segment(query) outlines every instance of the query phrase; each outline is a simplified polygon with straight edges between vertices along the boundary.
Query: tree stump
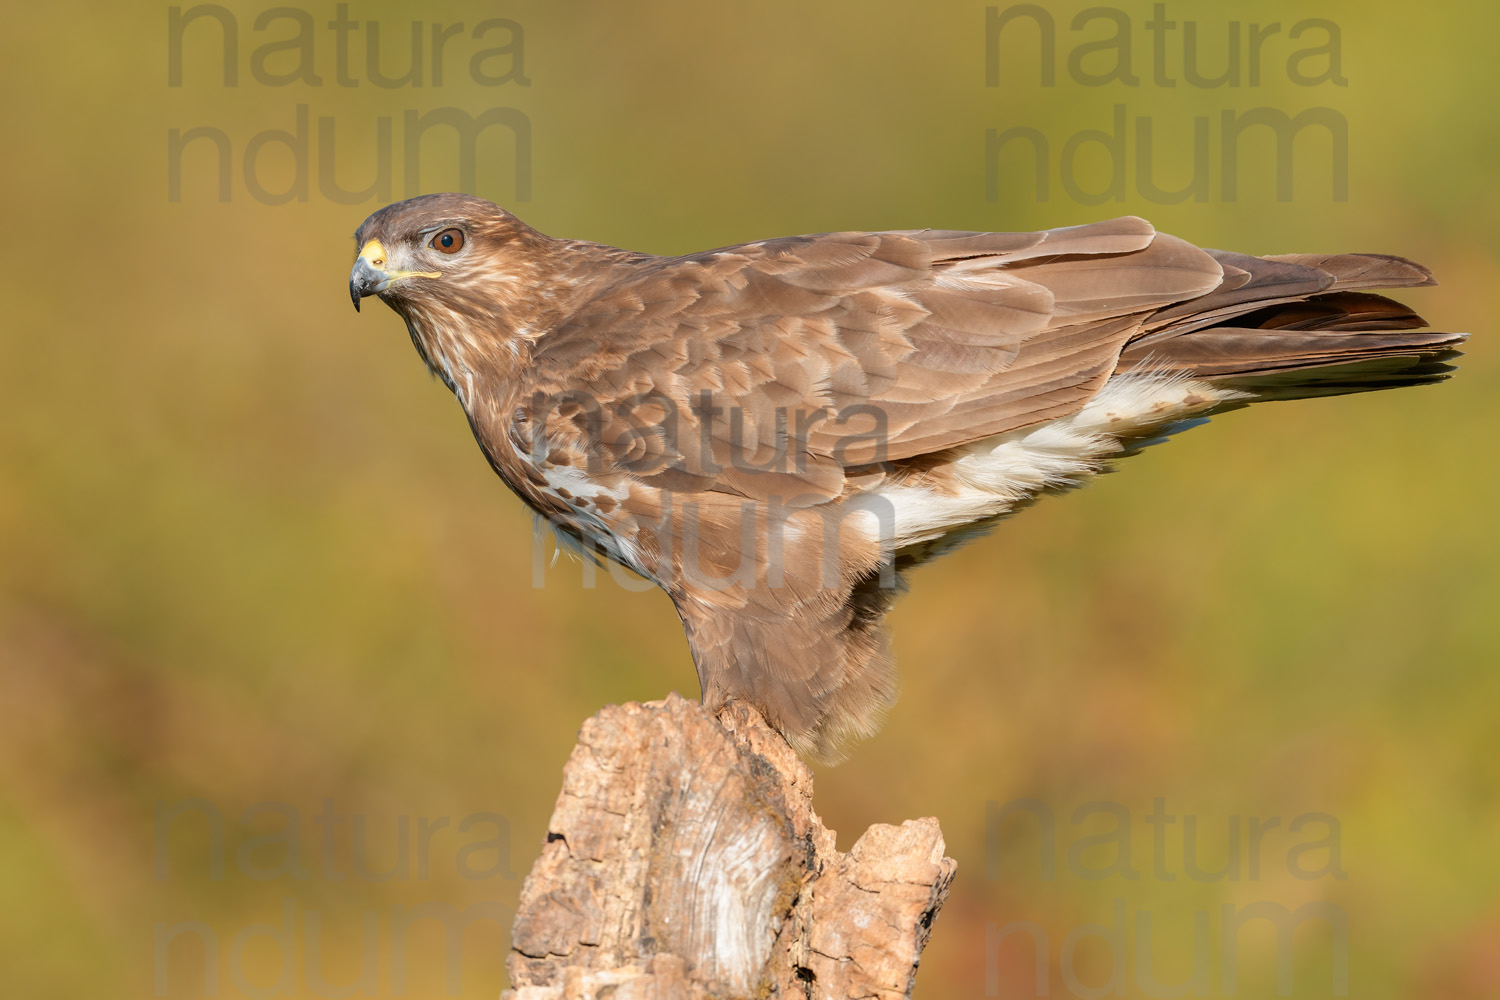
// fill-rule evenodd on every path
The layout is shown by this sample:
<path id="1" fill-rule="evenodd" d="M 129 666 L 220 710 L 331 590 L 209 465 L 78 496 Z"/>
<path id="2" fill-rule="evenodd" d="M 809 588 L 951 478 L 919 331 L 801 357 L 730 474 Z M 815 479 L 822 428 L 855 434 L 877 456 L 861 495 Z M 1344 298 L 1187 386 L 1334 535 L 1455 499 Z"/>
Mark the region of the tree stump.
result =
<path id="1" fill-rule="evenodd" d="M 908 996 L 933 919 L 946 897 L 956 868 L 933 817 L 870 827 L 846 855 L 812 810 L 812 774 L 779 735 L 745 704 L 730 704 L 716 718 L 700 704 L 673 694 L 663 701 L 607 707 L 585 723 L 567 765 L 544 848 L 523 885 L 508 964 L 511 986 L 501 1000 L 677 1000 L 681 998 L 893 998 Z"/>

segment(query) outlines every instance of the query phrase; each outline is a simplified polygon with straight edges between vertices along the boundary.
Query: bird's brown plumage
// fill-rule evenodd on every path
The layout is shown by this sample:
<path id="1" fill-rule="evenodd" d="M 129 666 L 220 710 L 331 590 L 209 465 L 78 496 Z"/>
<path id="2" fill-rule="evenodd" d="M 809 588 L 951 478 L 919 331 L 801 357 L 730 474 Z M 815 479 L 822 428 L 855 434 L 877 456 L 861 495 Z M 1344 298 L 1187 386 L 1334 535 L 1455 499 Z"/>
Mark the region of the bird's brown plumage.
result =
<path id="1" fill-rule="evenodd" d="M 371 216 L 356 236 L 360 248 L 375 240 L 404 273 L 441 275 L 392 279 L 357 261 L 351 293 L 376 292 L 404 318 L 422 357 L 460 399 L 489 462 L 519 496 L 561 531 L 654 580 L 670 594 L 684 622 L 706 701 L 752 700 L 800 749 L 827 757 L 846 739 L 870 733 L 894 696 L 894 678 L 881 619 L 900 584 L 900 571 L 1045 489 L 1076 481 L 1126 445 L 1182 418 L 1253 400 L 1384 387 L 1441 378 L 1443 358 L 1463 335 L 1418 331 L 1424 323 L 1406 307 L 1365 289 L 1432 284 L 1428 271 L 1402 258 L 1356 254 L 1261 257 L 1200 249 L 1131 218 L 1038 233 L 848 232 L 767 240 L 673 258 L 545 237 L 491 203 L 457 194 L 403 201 Z M 1146 409 L 1096 414 L 1107 383 Z M 460 252 L 445 255 L 428 237 L 449 225 L 466 234 Z M 1055 425 L 1052 438 L 1020 436 Z"/>

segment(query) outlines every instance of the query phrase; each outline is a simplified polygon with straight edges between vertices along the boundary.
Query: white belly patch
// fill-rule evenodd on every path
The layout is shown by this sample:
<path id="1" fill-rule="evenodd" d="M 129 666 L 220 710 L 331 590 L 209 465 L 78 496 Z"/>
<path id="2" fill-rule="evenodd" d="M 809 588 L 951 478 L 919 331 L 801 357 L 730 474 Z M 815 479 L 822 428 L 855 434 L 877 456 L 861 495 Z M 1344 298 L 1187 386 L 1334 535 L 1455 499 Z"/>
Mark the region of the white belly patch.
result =
<path id="1" fill-rule="evenodd" d="M 870 520 L 873 533 L 886 541 L 894 536 L 894 548 L 930 541 L 964 526 L 1003 514 L 1045 489 L 1072 486 L 1100 470 L 1102 462 L 1122 451 L 1122 440 L 1137 439 L 1245 395 L 1179 374 L 1137 373 L 1113 376 L 1099 393 L 1076 414 L 971 443 L 958 450 L 958 458 L 939 473 L 943 482 L 890 481 L 848 502 Z"/>

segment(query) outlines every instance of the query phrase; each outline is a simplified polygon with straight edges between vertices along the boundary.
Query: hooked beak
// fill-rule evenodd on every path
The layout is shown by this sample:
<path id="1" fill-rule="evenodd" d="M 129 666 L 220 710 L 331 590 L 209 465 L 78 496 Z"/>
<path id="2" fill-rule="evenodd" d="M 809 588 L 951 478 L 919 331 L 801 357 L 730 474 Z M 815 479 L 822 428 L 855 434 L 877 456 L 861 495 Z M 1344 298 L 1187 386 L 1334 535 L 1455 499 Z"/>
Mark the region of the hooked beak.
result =
<path id="1" fill-rule="evenodd" d="M 374 267 L 365 257 L 361 256 L 355 263 L 350 275 L 349 290 L 356 311 L 360 310 L 361 299 L 365 296 L 374 294 L 377 284 L 385 279 L 385 275 Z"/>
<path id="2" fill-rule="evenodd" d="M 360 301 L 364 296 L 385 292 L 392 282 L 409 277 L 441 278 L 441 272 L 388 270 L 385 250 L 379 240 L 370 240 L 363 247 L 351 271 L 349 286 L 350 296 L 357 312 L 360 308 Z"/>

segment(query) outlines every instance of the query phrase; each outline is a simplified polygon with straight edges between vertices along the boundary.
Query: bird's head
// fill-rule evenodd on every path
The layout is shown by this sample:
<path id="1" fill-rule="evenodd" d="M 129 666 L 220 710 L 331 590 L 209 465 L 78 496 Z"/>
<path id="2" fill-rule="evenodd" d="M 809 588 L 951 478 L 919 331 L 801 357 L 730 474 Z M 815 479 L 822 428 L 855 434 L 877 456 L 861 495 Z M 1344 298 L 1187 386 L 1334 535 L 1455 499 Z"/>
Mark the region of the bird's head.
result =
<path id="1" fill-rule="evenodd" d="M 440 311 L 473 314 L 490 312 L 513 302 L 531 279 L 540 245 L 548 240 L 504 209 L 481 198 L 455 193 L 421 196 L 387 206 L 368 217 L 355 233 L 357 255 L 350 275 L 349 292 L 357 310 L 363 297 L 376 295 L 410 321 L 414 312 Z"/>
<path id="2" fill-rule="evenodd" d="M 533 229 L 502 208 L 486 200 L 464 194 L 450 193 L 417 197 L 385 207 L 368 217 L 355 233 L 356 257 L 350 274 L 349 292 L 357 310 L 363 297 L 376 295 L 404 319 L 414 346 L 430 370 L 456 392 L 465 372 L 473 372 L 498 359 L 515 358 L 519 344 L 534 337 L 553 308 L 554 282 L 548 280 L 557 258 L 555 241 Z"/>

